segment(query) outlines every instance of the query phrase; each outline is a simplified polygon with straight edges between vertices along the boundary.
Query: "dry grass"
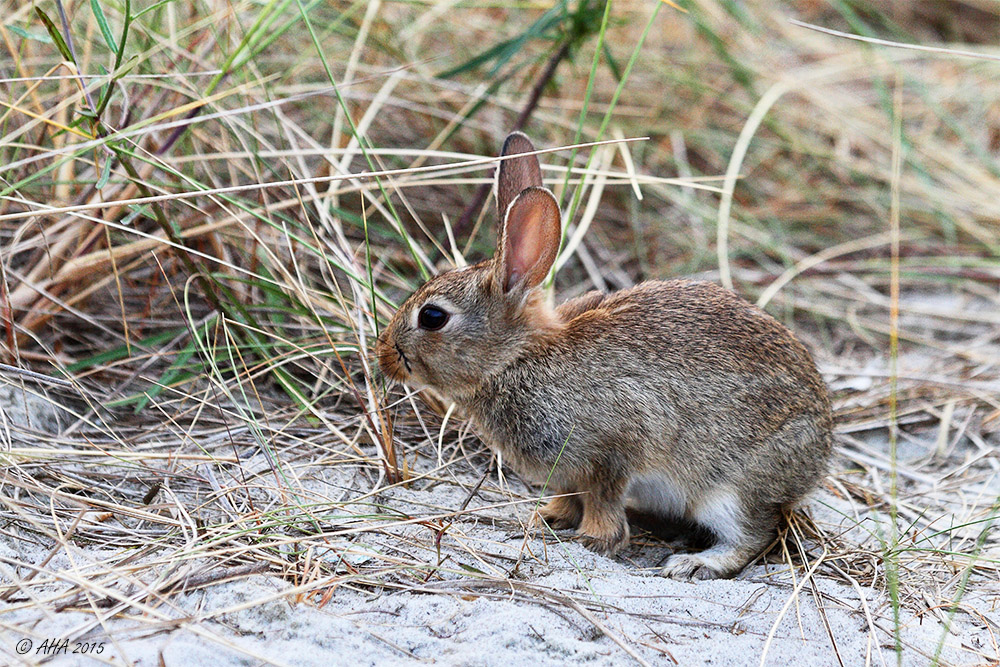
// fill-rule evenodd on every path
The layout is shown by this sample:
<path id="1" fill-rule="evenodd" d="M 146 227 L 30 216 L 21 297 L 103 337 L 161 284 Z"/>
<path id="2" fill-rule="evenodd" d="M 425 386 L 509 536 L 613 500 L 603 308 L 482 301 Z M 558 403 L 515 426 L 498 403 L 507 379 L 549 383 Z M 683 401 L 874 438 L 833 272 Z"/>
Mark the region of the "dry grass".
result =
<path id="1" fill-rule="evenodd" d="M 596 598 L 511 580 L 523 559 L 545 559 L 526 545 L 539 533 L 526 522 L 538 494 L 497 477 L 488 454 L 463 425 L 373 377 L 371 341 L 397 301 L 434 270 L 490 252 L 492 213 L 475 210 L 470 226 L 456 225 L 477 186 L 490 180 L 492 156 L 561 40 L 528 39 L 508 57 L 446 78 L 439 75 L 501 40 L 527 35 L 545 8 L 531 3 L 509 10 L 482 3 L 231 3 L 187 0 L 155 6 L 133 20 L 107 107 L 94 119 L 115 60 L 90 5 L 76 2 L 67 16 L 76 67 L 62 60 L 28 3 L 6 11 L 0 29 L 0 362 L 71 381 L 43 394 L 66 408 L 56 424 L 10 422 L 16 406 L 43 392 L 45 383 L 0 367 L 0 408 L 0 532 L 31 558 L 0 553 L 0 626 L 6 613 L 90 609 L 94 622 L 74 629 L 77 637 L 114 615 L 140 616 L 157 632 L 185 623 L 167 611 L 172 597 L 264 571 L 294 583 L 293 599 L 320 606 L 347 589 L 509 594 L 583 616 L 631 653 L 638 648 L 603 624 Z M 559 296 L 623 287 L 646 278 L 689 274 L 724 281 L 800 331 L 834 389 L 841 448 L 823 497 L 832 501 L 821 519 L 798 518 L 773 555 L 792 566 L 798 591 L 818 577 L 887 592 L 899 607 L 940 617 L 968 613 L 995 635 L 998 623 L 982 615 L 997 598 L 1000 413 L 1000 116 L 994 62 L 856 43 L 791 24 L 789 16 L 849 32 L 975 50 L 1000 24 L 997 10 L 968 1 L 859 10 L 855 3 L 788 2 L 741 5 L 708 0 L 680 12 L 663 5 L 617 103 L 615 76 L 604 60 L 590 77 L 601 7 L 544 89 L 526 129 L 542 148 L 624 137 L 649 139 L 545 154 L 546 178 L 568 204 L 578 184 L 580 243 L 571 243 L 555 285 Z M 615 2 L 605 39 L 619 72 L 630 59 L 654 2 Z M 524 546 L 514 560 L 469 538 L 467 531 L 486 520 L 524 534 Z M 893 637 L 891 606 L 870 611 L 867 622 Z M 99 4 L 116 38 L 123 24 L 123 3 Z M 421 504 L 413 492 L 445 487 L 448 505 Z M 60 26 L 55 3 L 38 4 Z M 48 566 L 69 553 L 73 568 Z M 227 641 L 195 624 L 208 640 Z"/>

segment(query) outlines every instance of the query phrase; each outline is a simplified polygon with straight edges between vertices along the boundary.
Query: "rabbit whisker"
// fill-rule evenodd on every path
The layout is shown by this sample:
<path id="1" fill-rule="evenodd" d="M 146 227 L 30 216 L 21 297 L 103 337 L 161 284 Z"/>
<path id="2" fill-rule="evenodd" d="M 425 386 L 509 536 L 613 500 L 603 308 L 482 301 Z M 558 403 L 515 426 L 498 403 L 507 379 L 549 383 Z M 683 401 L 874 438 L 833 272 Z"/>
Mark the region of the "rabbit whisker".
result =
<path id="1" fill-rule="evenodd" d="M 409 361 L 397 343 L 394 347 L 396 351 L 399 356 L 399 358 L 403 363 L 408 373 L 412 373 L 411 365 Z"/>

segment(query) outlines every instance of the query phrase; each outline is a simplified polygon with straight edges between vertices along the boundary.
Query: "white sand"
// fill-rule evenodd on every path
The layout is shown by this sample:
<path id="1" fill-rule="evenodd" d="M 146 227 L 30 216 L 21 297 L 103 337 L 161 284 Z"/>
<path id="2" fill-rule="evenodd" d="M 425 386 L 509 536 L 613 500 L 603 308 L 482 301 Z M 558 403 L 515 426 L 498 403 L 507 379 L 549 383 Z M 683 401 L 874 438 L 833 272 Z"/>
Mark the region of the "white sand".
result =
<path id="1" fill-rule="evenodd" d="M 256 576 L 187 595 L 174 596 L 160 611 L 172 618 L 189 618 L 185 625 L 157 635 L 152 619 L 111 619 L 83 636 L 90 642 L 107 642 L 102 657 L 114 664 L 158 664 L 160 654 L 167 665 L 197 664 L 238 665 L 260 662 L 294 665 L 407 663 L 415 659 L 470 665 L 565 664 L 570 661 L 612 665 L 631 661 L 623 650 L 588 621 L 559 604 L 549 606 L 539 596 L 495 588 L 490 598 L 455 593 L 460 586 L 429 584 L 426 593 L 337 591 L 325 607 L 291 603 L 279 595 L 290 586 L 272 577 Z M 667 664 L 671 657 L 680 664 L 759 665 L 770 632 L 774 631 L 765 664 L 837 665 L 834 648 L 812 594 L 805 594 L 779 619 L 789 599 L 789 588 L 752 576 L 744 580 L 682 583 L 667 580 L 625 564 L 593 556 L 570 544 L 565 554 L 552 557 L 548 565 L 529 568 L 523 583 L 535 589 L 597 603 L 604 609 L 592 612 L 600 623 L 651 663 Z M 894 664 L 890 637 L 884 630 L 871 631 L 856 593 L 849 588 L 820 581 L 826 618 L 844 664 Z M 1 634 L 5 659 L 13 658 L 13 644 L 27 635 L 38 645 L 46 637 L 69 637 L 82 625 L 93 625 L 92 613 L 62 612 L 47 617 L 34 608 L 3 614 L 3 624 L 22 626 Z M 948 664 L 986 664 L 985 656 L 997 656 L 989 632 L 960 616 L 943 654 Z M 904 612 L 905 664 L 927 664 L 943 629 L 932 614 L 917 619 L 912 612 Z M 863 591 L 869 608 L 885 617 L 885 600 L 870 591 Z M 87 657 L 60 657 L 55 664 L 89 664 Z M 250 605 L 243 609 L 201 621 L 215 612 Z"/>
<path id="2" fill-rule="evenodd" d="M 321 608 L 314 601 L 295 603 L 287 594 L 292 585 L 276 577 L 255 575 L 188 593 L 174 593 L 146 609 L 131 608 L 118 618 L 100 618 L 112 610 L 58 612 L 44 601 L 44 592 L 65 589 L 64 583 L 29 588 L 36 601 L 17 596 L 0 615 L 0 646 L 5 662 L 18 663 L 14 652 L 17 641 L 29 636 L 38 647 L 46 636 L 106 643 L 100 659 L 110 664 L 222 665 L 269 664 L 306 665 L 352 664 L 401 664 L 421 660 L 442 664 L 491 665 L 627 664 L 634 661 L 597 624 L 652 664 L 711 665 L 757 665 L 766 652 L 766 664 L 837 665 L 837 653 L 844 665 L 894 664 L 887 597 L 875 589 L 858 591 L 822 576 L 796 596 L 782 565 L 756 566 L 736 580 L 682 583 L 657 576 L 655 564 L 671 552 L 663 544 L 634 545 L 619 559 L 602 558 L 571 542 L 559 542 L 538 532 L 525 545 L 523 533 L 506 527 L 527 509 L 510 507 L 483 511 L 483 517 L 457 522 L 442 541 L 445 570 L 422 587 L 411 579 L 407 584 L 420 592 L 339 586 Z M 928 611 L 924 602 L 911 600 L 903 612 L 904 664 L 928 664 L 943 633 L 940 610 Z M 966 614 L 959 614 L 942 653 L 945 664 L 977 665 L 997 657 L 992 632 Z M 66 578 L 83 577 L 100 580 L 91 570 L 114 554 L 113 550 L 75 549 L 59 552 L 46 568 Z M 419 552 L 428 528 L 410 525 L 395 531 L 401 541 L 394 545 L 382 535 L 354 544 L 353 565 L 363 568 L 367 560 L 360 552 L 364 547 L 384 557 L 395 547 Z M 445 506 L 464 495 L 451 486 L 440 485 L 429 491 L 393 489 L 381 500 L 404 511 L 417 510 L 415 503 Z M 0 558 L 39 563 L 49 551 L 4 537 L 0 543 Z M 199 561 L 181 564 L 194 575 L 218 570 L 215 562 Z M 989 614 L 990 601 L 976 592 L 964 602 Z M 61 656 L 53 664 L 97 664 L 88 657 Z M 461 574 L 460 563 L 492 575 L 484 579 Z M 153 583 L 163 571 L 140 572 L 137 579 Z M 0 574 L 9 582 L 12 569 L 4 564 Z M 423 550 L 428 563 L 436 563 L 436 553 Z M 876 623 L 874 629 L 867 619 L 866 607 Z M 566 603 L 571 598 L 583 613 Z M 817 593 L 825 613 L 819 614 Z M 33 653 L 28 665 L 42 657 Z M 480 562 L 471 553 L 486 555 Z"/>
<path id="3" fill-rule="evenodd" d="M 588 552 L 564 531 L 557 536 L 526 526 L 537 493 L 508 476 L 506 488 L 498 485 L 495 473 L 441 539 L 440 562 L 432 528 L 440 522 L 399 523 L 400 515 L 424 519 L 455 511 L 483 472 L 484 456 L 399 488 L 385 489 L 363 503 L 343 504 L 371 489 L 371 478 L 348 465 L 314 465 L 298 472 L 303 496 L 327 500 L 324 531 L 361 526 L 360 532 L 310 540 L 323 545 L 302 562 L 327 563 L 297 590 L 288 578 L 246 573 L 246 564 L 205 557 L 203 544 L 189 535 L 191 551 L 177 534 L 126 567 L 120 563 L 135 552 L 94 537 L 117 538 L 126 519 L 82 514 L 70 546 L 57 548 L 18 503 L 33 501 L 21 488 L 4 481 L 7 523 L 0 527 L 0 581 L 19 585 L 0 606 L 0 664 L 40 664 L 46 657 L 37 651 L 47 637 L 104 645 L 100 656 L 50 655 L 51 664 L 178 665 L 386 665 L 422 662 L 469 665 L 634 664 L 622 645 L 653 665 L 895 665 L 892 616 L 873 522 L 855 525 L 853 508 L 837 497 L 841 487 L 832 482 L 811 497 L 808 510 L 829 536 L 843 535 L 850 562 L 833 555 L 798 592 L 779 552 L 770 564 L 751 567 L 736 580 L 684 583 L 656 575 L 672 547 L 639 533 L 624 554 L 612 560 Z M 904 665 L 928 665 L 943 638 L 942 665 L 996 665 L 1000 583 L 974 576 L 948 634 L 942 626 L 962 570 L 927 560 L 927 570 L 916 560 L 906 562 L 901 616 Z M 39 413 L 30 427 L 9 408 L 6 429 L 21 443 L 43 436 L 31 429 L 58 428 L 59 419 Z M 249 454 L 240 462 L 246 474 L 268 470 L 246 429 L 229 432 Z M 264 473 L 253 482 L 268 510 L 282 511 L 282 497 Z M 182 580 L 192 585 L 233 570 L 237 577 L 186 591 L 161 587 L 165 580 Z M 186 497 L 184 510 L 212 521 L 212 505 L 202 495 Z M 902 441 L 902 460 L 926 460 L 926 446 Z M 192 466 L 191 475 L 216 475 L 215 485 L 233 478 L 206 463 Z M 142 490 L 121 486 L 124 503 L 142 509 Z M 902 480 L 907 507 L 920 507 L 922 495 Z M 969 460 L 978 450 L 966 442 L 952 449 L 957 460 Z M 874 588 L 850 585 L 834 568 L 851 569 L 857 582 L 875 582 Z M 436 467 L 425 446 L 416 473 Z M 960 548 L 967 550 L 981 526 L 972 526 Z M 27 655 L 16 654 L 19 640 L 34 643 Z M 806 561 L 814 563 L 822 550 L 812 545 Z M 75 593 L 71 609 L 63 609 L 67 590 Z M 795 582 L 801 584 L 804 569 L 796 559 Z M 284 551 L 294 549 L 298 533 L 291 533 Z M 60 514 L 63 531 L 76 514 Z M 875 438 L 873 452 L 884 450 L 886 441 Z M 858 466 L 841 457 L 838 469 Z M 232 453 L 228 440 L 214 452 Z M 72 469 L 76 462 L 46 464 Z M 30 565 L 44 570 L 32 579 Z M 186 493 L 180 481 L 171 493 Z"/>

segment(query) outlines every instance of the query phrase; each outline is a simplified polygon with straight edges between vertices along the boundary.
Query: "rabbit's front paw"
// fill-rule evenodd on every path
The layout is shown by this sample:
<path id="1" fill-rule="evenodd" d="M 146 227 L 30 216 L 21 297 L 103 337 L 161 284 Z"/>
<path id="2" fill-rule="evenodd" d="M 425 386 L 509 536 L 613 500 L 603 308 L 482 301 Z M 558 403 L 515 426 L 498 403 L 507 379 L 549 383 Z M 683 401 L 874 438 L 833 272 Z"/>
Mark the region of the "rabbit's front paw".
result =
<path id="1" fill-rule="evenodd" d="M 538 511 L 542 519 L 553 529 L 574 529 L 579 527 L 583 515 L 582 505 L 578 497 L 572 496 L 556 497 Z"/>
<path id="2" fill-rule="evenodd" d="M 604 556 L 612 556 L 628 544 L 630 536 L 628 524 L 624 517 L 617 523 L 608 523 L 596 527 L 592 521 L 590 526 L 581 526 L 579 533 L 580 541 L 589 549 Z"/>

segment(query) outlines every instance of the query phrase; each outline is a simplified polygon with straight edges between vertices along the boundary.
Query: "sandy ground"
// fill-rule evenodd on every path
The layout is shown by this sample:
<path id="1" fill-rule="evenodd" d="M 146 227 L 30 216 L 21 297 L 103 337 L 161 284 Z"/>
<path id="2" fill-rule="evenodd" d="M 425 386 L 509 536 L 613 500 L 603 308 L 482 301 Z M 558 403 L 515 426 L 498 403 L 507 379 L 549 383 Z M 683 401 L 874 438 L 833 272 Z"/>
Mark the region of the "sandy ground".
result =
<path id="1" fill-rule="evenodd" d="M 387 488 L 359 503 L 350 502 L 372 486 L 370 478 L 346 465 L 316 467 L 301 482 L 304 495 L 341 500 L 335 511 L 358 521 L 386 520 L 388 528 L 328 539 L 306 559 L 326 562 L 336 584 L 254 573 L 252 564 L 223 562 L 194 548 L 164 561 L 154 540 L 150 553 L 136 553 L 88 539 L 58 546 L 14 520 L 0 528 L 0 580 L 16 589 L 0 602 L 0 660 L 3 664 L 112 665 L 388 665 L 420 662 L 469 665 L 655 664 L 662 665 L 896 665 L 892 613 L 871 523 L 859 519 L 831 481 L 808 500 L 807 512 L 845 552 L 829 552 L 813 578 L 803 577 L 824 549 L 807 541 L 805 564 L 796 556 L 793 576 L 778 550 L 734 580 L 687 583 L 662 578 L 656 572 L 675 546 L 635 529 L 630 548 L 613 560 L 595 555 L 573 541 L 571 533 L 543 531 L 528 522 L 539 495 L 512 476 L 500 480 L 491 472 L 463 515 L 438 520 L 462 506 L 489 461 L 480 453 L 468 464 L 448 466 L 439 475 L 420 478 L 408 486 Z M 1000 620 L 1000 584 L 973 580 L 947 632 L 948 609 L 931 576 L 923 589 L 920 571 L 905 571 L 901 616 L 903 665 L 930 665 L 938 651 L 942 665 L 998 665 L 997 624 Z M 56 429 L 61 421 L 30 400 L 33 424 L 24 425 L 24 400 L 8 387 L 0 397 L 5 408 L 5 445 L 22 443 L 40 429 Z M 163 589 L 159 584 L 180 574 L 186 586 Z M 262 459 L 244 459 L 245 469 L 267 469 Z M 436 468 L 435 452 L 419 459 L 425 469 Z M 7 517 L 17 512 L 17 498 L 9 498 Z M 437 545 L 434 529 L 450 523 Z M 8 483 L 0 491 L 9 496 L 16 490 Z M 921 455 L 903 448 L 901 458 Z M 91 517 L 82 515 L 79 535 Z M 841 456 L 836 466 L 851 465 Z"/>
<path id="2" fill-rule="evenodd" d="M 175 597 L 159 611 L 183 623 L 160 633 L 151 619 L 108 619 L 75 641 L 104 643 L 103 653 L 94 659 L 71 655 L 55 657 L 53 664 L 218 665 L 275 664 L 298 665 L 360 664 L 381 665 L 427 661 L 441 664 L 492 665 L 628 664 L 634 661 L 610 636 L 626 643 L 637 654 L 653 664 L 712 665 L 838 665 L 838 656 L 845 665 L 895 664 L 886 619 L 872 632 L 864 608 L 885 616 L 885 602 L 879 594 L 819 581 L 818 590 L 825 614 L 820 615 L 814 592 L 792 596 L 788 581 L 772 580 L 761 567 L 745 574 L 741 580 L 688 583 L 672 582 L 631 564 L 595 557 L 576 545 L 550 550 L 549 562 L 527 565 L 507 589 L 498 586 L 462 594 L 462 587 L 429 583 L 425 593 L 339 589 L 324 607 L 290 603 L 284 595 L 291 585 L 271 577 L 258 576 Z M 27 635 L 38 647 L 46 637 L 71 637 L 83 626 L 96 626 L 94 614 L 78 612 L 42 614 L 37 608 L 4 613 L 3 651 L 11 661 L 16 643 Z M 947 637 L 942 657 L 951 664 L 988 664 L 983 653 L 996 655 L 989 631 L 958 617 L 953 633 Z M 933 614 L 904 613 L 905 664 L 928 664 L 944 631 Z M 558 602 L 545 600 L 547 595 L 589 602 L 596 624 Z M 503 537 L 493 530 L 479 529 L 485 539 Z M 9 630 L 9 624 L 32 628 L 30 633 Z M 30 654 L 25 664 L 41 662 L 41 655 Z"/>
<path id="3" fill-rule="evenodd" d="M 183 595 L 173 595 L 152 614 L 98 620 L 97 613 L 47 609 L 43 600 L 4 611 L 0 634 L 5 660 L 17 665 L 17 642 L 31 638 L 35 648 L 22 658 L 24 664 L 41 664 L 44 639 L 73 637 L 68 650 L 87 644 L 104 645 L 101 656 L 52 655 L 52 664 L 217 665 L 275 664 L 294 665 L 435 663 L 473 665 L 627 664 L 634 661 L 616 641 L 651 663 L 691 665 L 838 665 L 895 664 L 886 599 L 880 593 L 817 579 L 815 587 L 795 594 L 789 577 L 773 573 L 776 568 L 754 567 L 738 580 L 685 583 L 663 579 L 647 566 L 650 555 L 636 545 L 623 559 L 611 560 L 593 555 L 574 543 L 542 545 L 539 539 L 527 545 L 548 558 L 526 558 L 508 583 L 445 580 L 428 583 L 422 591 L 362 590 L 341 586 L 324 606 L 290 601 L 291 584 L 274 577 L 252 576 Z M 962 614 L 956 617 L 952 632 L 946 636 L 937 614 L 903 611 L 904 664 L 927 664 L 944 636 L 942 657 L 947 664 L 985 665 L 998 654 L 991 631 Z M 464 529 L 462 539 L 516 560 L 523 538 L 498 528 L 481 525 Z M 56 557 L 48 567 L 70 576 L 111 554 L 78 551 Z M 20 545 L 0 544 L 1 556 L 37 560 Z"/>

